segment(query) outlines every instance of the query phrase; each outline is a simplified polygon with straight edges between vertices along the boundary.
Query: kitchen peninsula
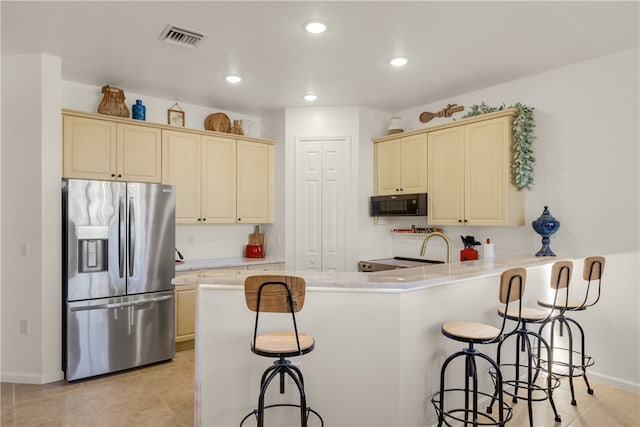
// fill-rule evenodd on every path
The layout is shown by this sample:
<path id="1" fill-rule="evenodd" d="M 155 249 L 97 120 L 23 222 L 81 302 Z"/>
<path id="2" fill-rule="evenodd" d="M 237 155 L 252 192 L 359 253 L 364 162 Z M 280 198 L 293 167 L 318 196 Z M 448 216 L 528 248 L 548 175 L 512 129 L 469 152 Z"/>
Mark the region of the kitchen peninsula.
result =
<path id="1" fill-rule="evenodd" d="M 461 344 L 444 339 L 439 332 L 443 321 L 468 320 L 497 324 L 498 288 L 499 274 L 506 269 L 517 266 L 526 267 L 528 276 L 525 302 L 533 304 L 548 291 L 551 264 L 560 259 L 523 256 L 482 261 L 460 262 L 371 273 L 350 273 L 284 272 L 304 277 L 307 283 L 307 296 L 303 310 L 297 316 L 299 329 L 315 337 L 317 347 L 312 353 L 292 359 L 303 368 L 309 405 L 322 415 L 327 426 L 419 426 L 436 424 L 436 417 L 429 398 L 438 388 L 440 366 L 447 355 L 461 348 Z M 198 284 L 196 356 L 196 415 L 199 425 L 216 426 L 235 425 L 256 406 L 260 376 L 271 360 L 251 354 L 249 346 L 255 315 L 247 309 L 242 285 L 246 277 L 257 272 L 240 270 L 181 275 L 175 283 Z M 270 410 L 267 416 L 271 425 L 293 425 L 298 412 L 280 408 Z M 279 395 L 276 386 L 267 397 L 267 403 L 296 402 L 297 394 L 290 384 L 284 396 Z M 265 318 L 261 324 L 268 328 L 276 327 L 276 319 Z M 579 280 L 580 268 L 574 268 L 575 280 Z M 577 267 L 583 260 L 574 260 Z"/>

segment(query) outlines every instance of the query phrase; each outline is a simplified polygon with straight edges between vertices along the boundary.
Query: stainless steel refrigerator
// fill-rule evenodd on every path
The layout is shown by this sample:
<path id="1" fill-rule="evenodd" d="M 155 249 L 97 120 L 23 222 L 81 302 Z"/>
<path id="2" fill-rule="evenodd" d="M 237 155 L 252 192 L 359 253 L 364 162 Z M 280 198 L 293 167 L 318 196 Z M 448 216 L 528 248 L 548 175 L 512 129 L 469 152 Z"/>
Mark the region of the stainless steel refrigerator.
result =
<path id="1" fill-rule="evenodd" d="M 171 281 L 175 274 L 175 197 L 173 185 L 69 179 L 65 179 L 62 184 L 63 212 L 63 367 L 67 381 L 75 380 L 171 359 L 175 356 L 174 291 Z"/>

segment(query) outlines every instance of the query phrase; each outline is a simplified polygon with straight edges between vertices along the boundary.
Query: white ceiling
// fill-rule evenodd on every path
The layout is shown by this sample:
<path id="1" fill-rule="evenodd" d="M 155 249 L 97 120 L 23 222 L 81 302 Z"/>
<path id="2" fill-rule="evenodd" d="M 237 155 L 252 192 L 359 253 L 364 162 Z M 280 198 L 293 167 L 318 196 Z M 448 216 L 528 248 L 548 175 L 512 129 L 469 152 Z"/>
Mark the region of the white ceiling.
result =
<path id="1" fill-rule="evenodd" d="M 373 1 L 193 2 L 174 1 L 108 2 L 83 1 L 61 2 L 1 1 L 2 53 L 44 53 L 61 57 L 63 79 L 100 86 L 109 84 L 129 91 L 226 110 L 259 114 L 265 110 L 310 105 L 301 98 L 307 91 L 319 95 L 315 105 L 360 105 L 387 112 L 395 112 L 639 45 L 639 2 L 518 1 L 504 2 L 436 2 L 432 1 L 388 2 Z M 197 48 L 189 49 L 165 43 L 158 38 L 168 22 L 209 35 Z M 305 23 L 315 18 L 326 22 L 327 30 L 323 35 L 311 35 L 302 30 Z M 401 69 L 392 68 L 387 61 L 398 54 L 409 58 L 409 64 Z M 230 72 L 243 76 L 243 82 L 233 87 L 223 79 Z"/>

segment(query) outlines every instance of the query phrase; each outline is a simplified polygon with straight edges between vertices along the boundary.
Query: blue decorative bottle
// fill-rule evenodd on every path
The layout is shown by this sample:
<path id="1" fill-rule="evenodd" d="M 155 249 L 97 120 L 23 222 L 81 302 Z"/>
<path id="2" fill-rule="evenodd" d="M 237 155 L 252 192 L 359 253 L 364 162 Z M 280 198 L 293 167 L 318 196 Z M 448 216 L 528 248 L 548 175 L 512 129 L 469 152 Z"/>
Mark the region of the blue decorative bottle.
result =
<path id="1" fill-rule="evenodd" d="M 136 100 L 136 105 L 135 103 L 132 107 L 132 118 L 138 120 L 146 120 L 146 107 L 142 104 L 142 100 Z"/>
<path id="2" fill-rule="evenodd" d="M 550 241 L 550 236 L 557 232 L 560 226 L 560 222 L 555 219 L 550 213 L 547 206 L 545 206 L 542 215 L 536 220 L 532 222 L 532 227 L 538 234 L 542 236 L 542 248 L 534 256 L 555 256 L 549 245 Z"/>

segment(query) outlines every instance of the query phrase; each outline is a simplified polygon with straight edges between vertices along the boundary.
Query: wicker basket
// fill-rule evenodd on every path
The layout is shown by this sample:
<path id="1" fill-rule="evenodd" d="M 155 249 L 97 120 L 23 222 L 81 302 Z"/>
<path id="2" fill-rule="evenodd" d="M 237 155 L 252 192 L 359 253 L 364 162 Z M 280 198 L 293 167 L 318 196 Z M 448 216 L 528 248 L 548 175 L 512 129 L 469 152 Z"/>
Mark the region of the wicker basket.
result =
<path id="1" fill-rule="evenodd" d="M 115 116 L 129 118 L 129 110 L 125 103 L 125 99 L 124 90 L 107 85 L 102 87 L 103 98 L 98 107 L 98 113 Z"/>

